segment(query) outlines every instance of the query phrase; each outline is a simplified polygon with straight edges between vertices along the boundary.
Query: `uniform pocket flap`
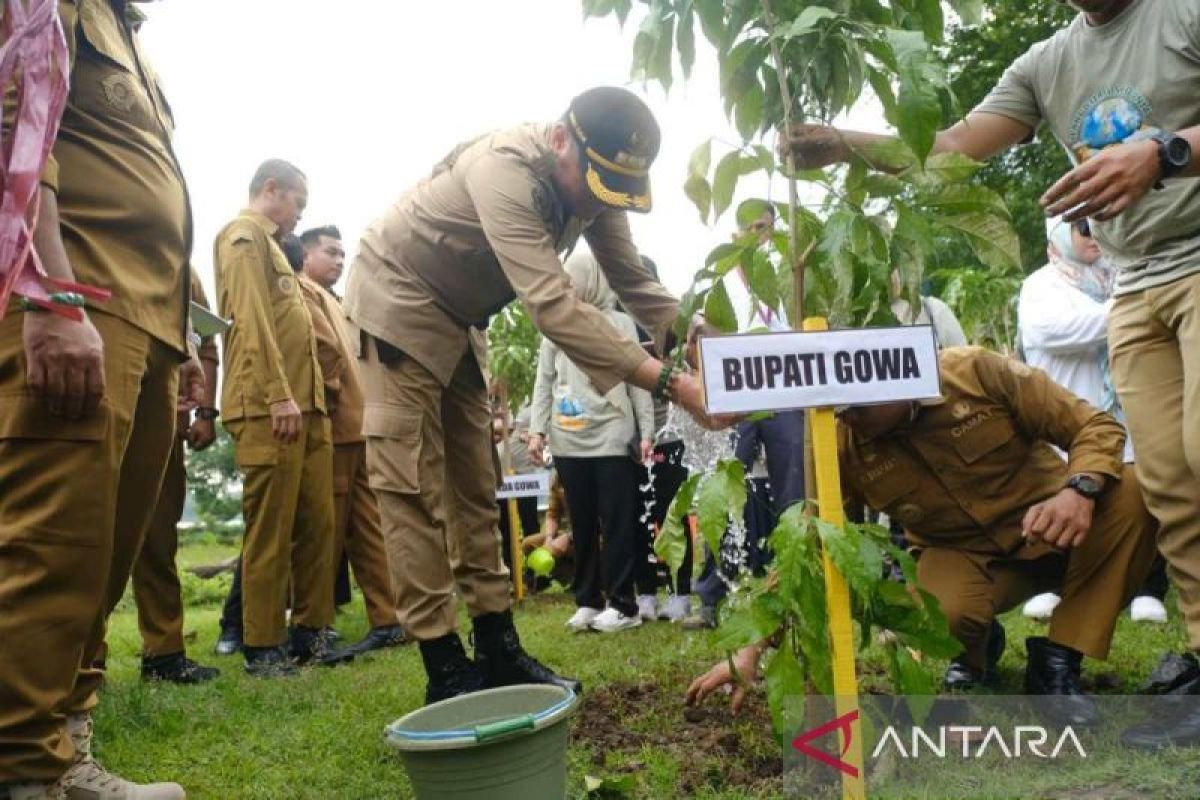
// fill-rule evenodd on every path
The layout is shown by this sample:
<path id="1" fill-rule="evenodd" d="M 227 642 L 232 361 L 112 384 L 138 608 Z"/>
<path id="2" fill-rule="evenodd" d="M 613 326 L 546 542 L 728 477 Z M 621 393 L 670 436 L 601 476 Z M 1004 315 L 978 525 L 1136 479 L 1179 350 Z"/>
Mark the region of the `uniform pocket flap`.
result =
<path id="1" fill-rule="evenodd" d="M 367 404 L 364 410 L 363 432 L 364 436 L 394 439 L 411 439 L 419 436 L 421 421 L 420 416 L 406 410 L 383 405 Z"/>
<path id="2" fill-rule="evenodd" d="M 1008 419 L 999 417 L 990 418 L 981 415 L 969 419 L 952 430 L 960 432 L 953 445 L 965 463 L 972 464 L 978 461 L 988 454 L 1002 447 L 1015 437 L 1016 433 Z"/>
<path id="3" fill-rule="evenodd" d="M 0 396 L 0 439 L 24 439 L 70 441 L 99 441 L 106 437 L 111 409 L 103 399 L 95 414 L 83 420 L 70 420 L 51 414 L 43 398 L 26 394 Z"/>

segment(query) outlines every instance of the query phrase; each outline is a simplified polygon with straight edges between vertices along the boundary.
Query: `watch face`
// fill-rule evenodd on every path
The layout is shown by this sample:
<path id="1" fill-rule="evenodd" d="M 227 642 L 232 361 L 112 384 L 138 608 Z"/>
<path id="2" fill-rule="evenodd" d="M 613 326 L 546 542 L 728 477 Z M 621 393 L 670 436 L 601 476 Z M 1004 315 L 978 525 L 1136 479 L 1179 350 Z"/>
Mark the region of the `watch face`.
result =
<path id="1" fill-rule="evenodd" d="M 1070 485 L 1086 496 L 1094 496 L 1100 494 L 1100 486 L 1098 482 L 1092 478 L 1085 476 L 1078 476 L 1071 480 Z"/>
<path id="2" fill-rule="evenodd" d="M 1191 157 L 1191 147 L 1187 140 L 1179 136 L 1175 136 L 1170 138 L 1166 144 L 1166 152 L 1168 160 L 1174 165 L 1181 168 L 1186 166 L 1190 163 Z"/>

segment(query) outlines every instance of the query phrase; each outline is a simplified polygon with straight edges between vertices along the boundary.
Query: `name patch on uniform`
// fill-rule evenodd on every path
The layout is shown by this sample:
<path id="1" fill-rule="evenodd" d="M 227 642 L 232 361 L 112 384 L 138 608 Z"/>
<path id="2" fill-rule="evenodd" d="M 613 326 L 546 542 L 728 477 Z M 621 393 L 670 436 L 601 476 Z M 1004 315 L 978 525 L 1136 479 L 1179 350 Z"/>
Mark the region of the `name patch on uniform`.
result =
<path id="1" fill-rule="evenodd" d="M 819 332 L 787 332 L 701 338 L 700 349 L 707 406 L 710 413 L 734 413 L 828 406 L 873 404 L 940 397 L 940 386 L 936 342 L 930 325 Z"/>
<path id="2" fill-rule="evenodd" d="M 525 474 L 505 476 L 496 493 L 497 499 L 515 498 L 537 496 L 545 496 L 549 494 L 551 479 L 550 472 L 546 471 Z"/>

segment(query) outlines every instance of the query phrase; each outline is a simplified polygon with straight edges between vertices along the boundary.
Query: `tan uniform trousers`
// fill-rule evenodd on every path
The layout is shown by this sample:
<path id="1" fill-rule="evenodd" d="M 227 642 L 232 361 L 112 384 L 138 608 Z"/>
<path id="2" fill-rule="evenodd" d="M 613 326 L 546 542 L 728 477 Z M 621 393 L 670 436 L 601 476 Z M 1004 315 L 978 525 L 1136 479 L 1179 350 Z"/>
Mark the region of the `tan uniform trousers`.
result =
<path id="1" fill-rule="evenodd" d="M 102 646 L 106 618 L 122 594 L 155 505 L 175 433 L 179 356 L 166 345 L 118 318 L 94 311 L 90 315 L 105 344 L 106 394 L 97 416 L 77 423 L 51 416 L 40 399 L 27 394 L 22 338 L 22 313 L 10 313 L 0 324 L 0 782 L 56 780 L 70 764 L 75 752 L 65 729 L 64 717 L 94 708 L 102 673 L 90 667 Z"/>
<path id="2" fill-rule="evenodd" d="M 364 421 L 369 482 L 379 501 L 384 535 L 401 624 L 416 640 L 430 640 L 456 630 L 456 585 L 473 617 L 510 608 L 508 573 L 501 559 L 497 509 L 495 501 L 496 477 L 491 439 L 491 414 L 484 379 L 470 350 L 461 358 L 448 386 L 443 386 L 428 370 L 407 356 L 386 365 L 379 362 L 375 341 L 369 337 L 362 369 L 366 401 Z"/>
<path id="3" fill-rule="evenodd" d="M 1193 275 L 1163 286 L 1116 298 L 1109 319 L 1109 342 L 1114 384 L 1126 415 L 1136 455 L 1136 469 L 1148 509 L 1160 522 L 1159 548 L 1165 558 L 1169 574 L 1179 593 L 1179 604 L 1185 620 L 1190 649 L 1200 652 L 1200 275 Z"/>
<path id="4" fill-rule="evenodd" d="M 233 420 L 225 425 L 235 442 L 236 461 L 243 474 L 243 514 L 245 525 L 242 556 L 243 576 L 243 641 L 251 647 L 281 646 L 287 639 L 286 612 L 291 585 L 292 624 L 321 629 L 333 622 L 334 532 L 332 477 L 332 449 L 328 417 L 319 413 L 305 413 L 299 439 L 287 445 L 274 439 L 270 417 Z"/>
<path id="5" fill-rule="evenodd" d="M 186 475 L 183 440 L 176 438 L 168 463 L 157 505 L 132 573 L 132 586 L 138 612 L 138 623 L 143 642 L 143 655 L 151 657 L 182 653 L 185 649 L 183 634 L 184 614 L 181 584 L 176 563 L 178 544 L 178 525 L 186 501 Z"/>
<path id="6" fill-rule="evenodd" d="M 368 619 L 372 628 L 397 625 L 396 601 L 384 543 L 378 502 L 369 485 L 366 467 L 366 444 L 361 442 L 334 446 L 333 475 L 335 522 L 334 560 L 336 565 L 344 548 L 353 571 L 355 579 L 363 593 Z"/>
<path id="7" fill-rule="evenodd" d="M 1065 555 L 1043 546 L 1024 546 L 1008 556 L 998 557 L 950 547 L 922 548 L 918 561 L 918 579 L 921 586 L 936 596 L 948 618 L 951 631 L 964 645 L 963 660 L 974 669 L 983 669 L 989 628 L 993 618 L 1042 592 L 1055 591 L 1062 597 L 1051 618 L 1048 636 L 1053 642 L 1073 648 L 1092 658 L 1106 658 L 1118 616 L 1144 580 L 1154 559 L 1156 524 L 1145 508 L 1132 466 L 1126 466 L 1123 478 L 1096 502 L 1091 530 L 1083 543 Z"/>

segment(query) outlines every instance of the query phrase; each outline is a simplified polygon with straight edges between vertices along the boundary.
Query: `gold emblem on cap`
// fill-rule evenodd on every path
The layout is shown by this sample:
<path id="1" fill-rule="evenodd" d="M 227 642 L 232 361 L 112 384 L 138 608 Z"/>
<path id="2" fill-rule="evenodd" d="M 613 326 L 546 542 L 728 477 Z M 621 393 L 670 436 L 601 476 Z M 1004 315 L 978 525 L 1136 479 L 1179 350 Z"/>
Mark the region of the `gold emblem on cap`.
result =
<path id="1" fill-rule="evenodd" d="M 591 163 L 589 162 L 585 176 L 588 187 L 592 194 L 603 204 L 611 207 L 649 210 L 651 205 L 649 194 L 637 196 L 612 190 L 604 185 L 599 174 Z"/>

